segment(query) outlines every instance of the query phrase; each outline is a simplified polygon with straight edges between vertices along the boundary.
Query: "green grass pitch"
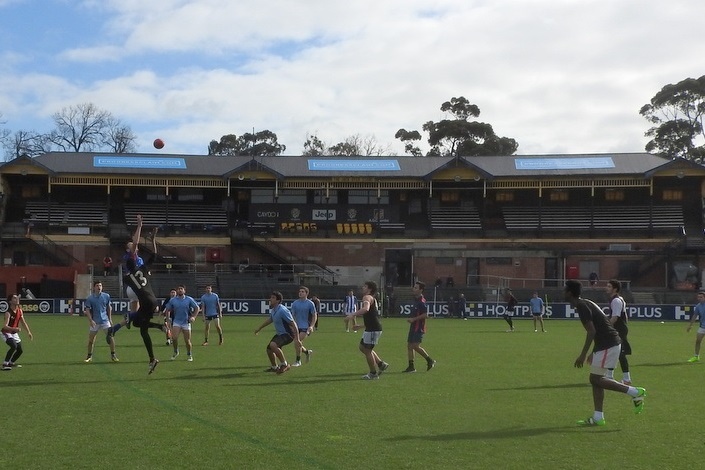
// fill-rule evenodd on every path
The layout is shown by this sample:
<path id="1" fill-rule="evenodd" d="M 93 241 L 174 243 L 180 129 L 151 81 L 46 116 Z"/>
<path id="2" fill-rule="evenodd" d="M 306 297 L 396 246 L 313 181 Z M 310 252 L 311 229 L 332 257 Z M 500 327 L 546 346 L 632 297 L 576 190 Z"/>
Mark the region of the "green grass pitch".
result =
<path id="1" fill-rule="evenodd" d="M 391 469 L 510 468 L 688 468 L 698 461 L 705 439 L 702 434 L 702 388 L 705 364 L 686 364 L 693 351 L 695 332 L 686 333 L 686 323 L 631 322 L 630 337 L 635 354 L 630 357 L 634 384 L 648 388 L 644 413 L 635 416 L 628 396 L 606 391 L 604 428 L 578 428 L 575 421 L 590 416 L 593 408 L 587 370 L 572 367 L 585 337 L 578 320 L 548 320 L 546 334 L 534 333 L 530 320 L 516 320 L 517 332 L 507 334 L 502 319 L 462 320 L 431 319 L 423 345 L 439 364 L 427 373 L 423 360 L 417 360 L 417 373 L 405 375 L 407 322 L 403 319 L 383 319 L 384 334 L 376 350 L 392 367 L 377 381 L 361 380 L 367 366 L 357 347 L 361 333 L 345 333 L 342 318 L 321 318 L 320 327 L 305 343 L 314 350 L 311 362 L 279 376 L 262 372 L 268 365 L 264 347 L 273 333 L 271 325 L 257 336 L 252 333 L 265 317 L 225 317 L 225 345 L 217 346 L 217 334 L 212 330 L 210 346 L 203 347 L 203 324 L 199 318 L 194 329 L 194 363 L 187 363 L 183 344 L 179 359 L 170 362 L 171 348 L 164 344 L 164 335 L 152 330 L 157 356 L 162 362 L 153 375 L 147 376 L 147 357 L 138 331 L 122 329 L 116 336 L 119 363 L 111 363 L 102 332 L 98 336 L 93 363 L 84 364 L 88 324 L 84 317 L 27 316 L 35 341 L 22 332 L 25 354 L 19 361 L 24 367 L 0 374 L 4 424 L 3 461 L 13 468 L 275 468 L 298 469 L 387 468 Z M 294 360 L 293 344 L 284 348 L 289 362 Z"/>

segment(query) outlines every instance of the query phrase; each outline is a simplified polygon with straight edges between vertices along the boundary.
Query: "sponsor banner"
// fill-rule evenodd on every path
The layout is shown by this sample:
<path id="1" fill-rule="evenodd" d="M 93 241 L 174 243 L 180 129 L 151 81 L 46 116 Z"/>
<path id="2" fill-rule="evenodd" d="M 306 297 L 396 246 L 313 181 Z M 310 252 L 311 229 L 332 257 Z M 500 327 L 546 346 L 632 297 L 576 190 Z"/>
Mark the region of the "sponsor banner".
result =
<path id="1" fill-rule="evenodd" d="M 629 305 L 627 309 L 631 320 L 689 321 L 694 306 L 650 304 L 652 305 Z M 84 299 L 20 299 L 20 306 L 26 314 L 82 314 L 84 307 Z M 268 314 L 268 299 L 221 299 L 221 305 L 224 315 Z M 507 312 L 505 304 L 499 304 L 491 302 L 467 302 L 465 315 L 470 318 L 499 318 Z M 570 305 L 563 303 L 553 303 L 547 306 L 545 317 L 553 319 L 577 319 L 578 315 Z M 326 316 L 343 315 L 343 302 L 336 300 L 322 300 L 320 314 Z M 429 316 L 446 317 L 451 315 L 452 306 L 448 303 L 428 301 Z M 412 303 L 401 303 L 396 305 L 394 312 L 386 312 L 391 316 L 409 316 L 414 308 Z M 130 302 L 126 299 L 111 300 L 114 315 L 128 312 Z M 517 305 L 513 316 L 531 318 L 529 303 Z M 8 310 L 8 302 L 0 299 L 0 315 Z M 292 300 L 284 303 L 287 308 L 291 305 Z"/>

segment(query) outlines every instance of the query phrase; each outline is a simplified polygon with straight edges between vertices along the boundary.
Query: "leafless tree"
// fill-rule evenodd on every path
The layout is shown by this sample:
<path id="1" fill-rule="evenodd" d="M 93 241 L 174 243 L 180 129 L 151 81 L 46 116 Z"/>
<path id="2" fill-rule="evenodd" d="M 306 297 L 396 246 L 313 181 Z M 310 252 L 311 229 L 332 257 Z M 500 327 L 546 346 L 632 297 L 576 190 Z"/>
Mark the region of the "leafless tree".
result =
<path id="1" fill-rule="evenodd" d="M 52 116 L 56 127 L 48 135 L 48 140 L 57 148 L 66 152 L 92 151 L 107 148 L 119 153 L 133 150 L 136 137 L 128 126 L 123 124 L 108 111 L 99 108 L 92 103 L 85 103 L 77 105 L 66 107 Z"/>

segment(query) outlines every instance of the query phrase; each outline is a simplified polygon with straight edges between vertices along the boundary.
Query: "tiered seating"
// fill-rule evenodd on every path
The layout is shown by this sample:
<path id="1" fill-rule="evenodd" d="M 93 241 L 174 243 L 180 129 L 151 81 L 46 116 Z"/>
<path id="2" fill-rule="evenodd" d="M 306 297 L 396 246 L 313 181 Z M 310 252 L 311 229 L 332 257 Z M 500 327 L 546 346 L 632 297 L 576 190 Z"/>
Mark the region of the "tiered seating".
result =
<path id="1" fill-rule="evenodd" d="M 194 204 L 174 204 L 168 206 L 168 220 L 166 205 L 160 204 L 138 203 L 125 203 L 125 215 L 127 220 L 134 220 L 137 214 L 141 214 L 146 225 L 165 225 L 182 228 L 186 230 L 193 230 L 226 229 L 228 225 L 226 212 L 218 205 Z"/>
<path id="2" fill-rule="evenodd" d="M 440 206 L 436 205 L 430 209 L 430 222 L 432 230 L 482 230 L 482 225 L 478 209 L 474 205 L 468 204 L 464 204 L 458 207 L 449 206 Z"/>
<path id="3" fill-rule="evenodd" d="M 595 228 L 606 229 L 629 229 L 640 230 L 649 227 L 649 206 L 635 206 L 631 207 L 601 207 L 596 211 L 594 224 Z M 683 225 L 684 221 L 682 207 L 673 205 L 666 205 L 662 206 L 653 206 L 653 215 L 652 224 L 654 229 L 675 229 Z"/>
<path id="4" fill-rule="evenodd" d="M 676 229 L 684 224 L 682 207 L 674 205 L 662 205 L 651 208 L 647 206 L 615 206 L 595 207 L 591 217 L 591 207 L 541 207 L 540 212 L 541 227 L 545 230 L 590 230 L 591 224 L 597 230 L 644 230 L 649 228 L 651 219 L 651 226 L 656 230 L 667 230 Z M 507 230 L 537 230 L 539 223 L 539 208 L 510 206 L 502 209 L 505 223 Z M 650 212 L 654 215 L 650 219 Z"/>
<path id="5" fill-rule="evenodd" d="M 108 221 L 107 204 L 94 202 L 68 203 L 56 203 L 51 205 L 44 201 L 28 201 L 25 206 L 26 217 L 30 222 L 48 223 L 51 216 L 51 223 L 58 225 L 82 226 L 97 225 L 107 225 Z"/>

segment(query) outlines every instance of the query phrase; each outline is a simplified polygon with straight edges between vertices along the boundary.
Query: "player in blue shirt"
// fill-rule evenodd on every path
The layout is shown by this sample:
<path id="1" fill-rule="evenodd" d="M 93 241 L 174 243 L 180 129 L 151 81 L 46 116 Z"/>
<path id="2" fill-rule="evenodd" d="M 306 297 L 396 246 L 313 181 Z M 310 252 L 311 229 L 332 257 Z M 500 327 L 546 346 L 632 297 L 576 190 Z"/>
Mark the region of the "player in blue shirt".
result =
<path id="1" fill-rule="evenodd" d="M 312 349 L 303 348 L 303 342 L 306 337 L 312 333 L 317 319 L 317 314 L 315 305 L 312 300 L 308 300 L 309 289 L 304 286 L 300 286 L 298 293 L 299 297 L 291 304 L 291 311 L 298 327 L 298 336 L 302 346 L 296 346 L 296 361 L 292 366 L 297 367 L 301 366 L 301 354 L 304 353 L 306 357 L 306 362 L 309 362 L 313 351 Z"/>
<path id="2" fill-rule="evenodd" d="M 184 339 L 187 350 L 187 362 L 193 362 L 191 335 L 191 324 L 199 314 L 199 306 L 193 298 L 185 294 L 185 285 L 179 285 L 176 290 L 177 295 L 169 301 L 165 307 L 167 314 L 171 317 L 173 354 L 170 360 L 175 360 L 179 354 L 178 341 L 180 333 L 183 332 Z"/>
<path id="3" fill-rule="evenodd" d="M 697 299 L 698 303 L 694 306 L 689 325 L 688 324 L 687 331 L 689 332 L 694 322 L 699 318 L 699 327 L 697 331 L 695 346 L 695 355 L 688 360 L 688 362 L 700 362 L 700 349 L 702 340 L 705 335 L 705 291 L 700 291 L 697 295 Z"/>
<path id="4" fill-rule="evenodd" d="M 207 285 L 205 294 L 202 295 L 199 303 L 204 316 L 205 328 L 205 340 L 202 346 L 207 346 L 208 342 L 211 322 L 214 321 L 219 335 L 219 345 L 223 345 L 223 332 L 221 324 L 222 310 L 218 294 L 214 293 L 211 285 Z"/>
<path id="5" fill-rule="evenodd" d="M 273 323 L 275 327 L 275 334 L 270 341 L 267 347 L 267 353 L 271 366 L 266 371 L 281 374 L 289 370 L 290 366 L 287 362 L 285 357 L 281 348 L 293 341 L 297 347 L 301 347 L 298 332 L 298 327 L 291 313 L 286 307 L 281 304 L 283 297 L 280 291 L 275 291 L 271 293 L 269 300 L 270 316 L 254 332 L 256 336 L 265 326 Z M 276 358 L 280 361 L 278 367 L 276 364 Z"/>
<path id="6" fill-rule="evenodd" d="M 93 354 L 96 335 L 101 330 L 106 331 L 106 338 L 110 347 L 111 359 L 114 363 L 119 361 L 115 352 L 115 343 L 110 331 L 112 324 L 112 309 L 110 303 L 110 295 L 102 291 L 103 287 L 101 281 L 95 281 L 93 287 L 93 291 L 91 295 L 86 298 L 84 305 L 84 313 L 89 321 L 89 328 L 88 349 L 87 356 L 84 362 L 91 362 Z"/>
<path id="7" fill-rule="evenodd" d="M 537 319 L 540 323 L 542 332 L 546 332 L 545 330 L 543 316 L 545 309 L 544 303 L 542 298 L 538 296 L 538 292 L 533 292 L 532 297 L 529 301 L 530 305 L 531 313 L 533 317 L 533 324 L 536 333 L 537 331 Z"/>

